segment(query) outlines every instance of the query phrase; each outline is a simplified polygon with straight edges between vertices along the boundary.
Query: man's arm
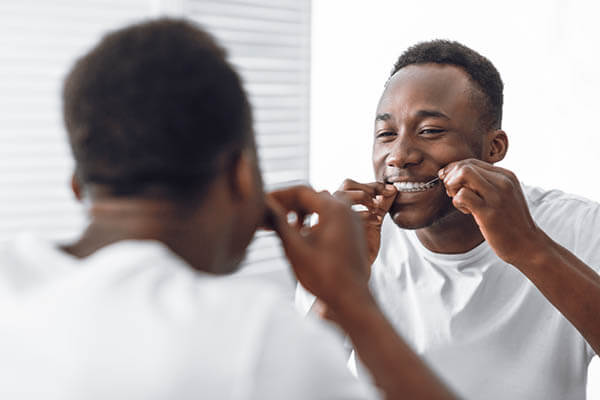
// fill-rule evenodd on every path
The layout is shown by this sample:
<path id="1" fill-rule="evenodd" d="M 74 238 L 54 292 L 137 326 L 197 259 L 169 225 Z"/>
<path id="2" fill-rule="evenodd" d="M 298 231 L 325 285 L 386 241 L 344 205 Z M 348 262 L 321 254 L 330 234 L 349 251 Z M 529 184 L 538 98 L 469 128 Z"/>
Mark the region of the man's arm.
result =
<path id="1" fill-rule="evenodd" d="M 297 187 L 271 193 L 267 200 L 272 211 L 270 223 L 279 235 L 297 278 L 305 288 L 317 296 L 334 316 L 336 321 L 352 340 L 357 353 L 374 378 L 376 384 L 386 395 L 387 399 L 450 399 L 455 398 L 396 333 L 377 305 L 368 288 L 369 267 L 363 229 L 360 221 L 349 205 L 324 192 L 318 193 L 307 187 Z M 297 213 L 296 221 L 303 221 L 306 215 L 317 213 L 320 219 L 315 226 L 306 227 L 301 224 L 289 225 L 286 216 L 289 211 Z"/>
<path id="2" fill-rule="evenodd" d="M 363 210 L 356 210 L 356 214 L 361 218 L 367 249 L 368 265 L 372 265 L 377 257 L 380 248 L 382 224 L 385 217 L 398 193 L 397 189 L 393 185 L 380 182 L 362 183 L 357 182 L 350 179 L 346 179 L 333 196 L 342 201 L 349 203 L 353 206 L 362 206 Z M 331 311 L 317 298 L 311 297 L 311 304 L 302 308 L 302 313 L 314 313 L 322 318 L 332 320 Z M 303 289 L 300 292 L 302 297 L 308 296 Z M 297 291 L 296 301 L 299 298 Z"/>
<path id="3" fill-rule="evenodd" d="M 530 214 L 518 180 L 512 172 L 492 165 L 479 160 L 469 159 L 450 164 L 439 173 L 456 208 L 462 212 L 473 215 L 484 237 L 500 258 L 518 268 L 540 291 L 579 331 L 596 353 L 600 355 L 600 276 L 574 255 L 547 236 L 535 223 Z"/>

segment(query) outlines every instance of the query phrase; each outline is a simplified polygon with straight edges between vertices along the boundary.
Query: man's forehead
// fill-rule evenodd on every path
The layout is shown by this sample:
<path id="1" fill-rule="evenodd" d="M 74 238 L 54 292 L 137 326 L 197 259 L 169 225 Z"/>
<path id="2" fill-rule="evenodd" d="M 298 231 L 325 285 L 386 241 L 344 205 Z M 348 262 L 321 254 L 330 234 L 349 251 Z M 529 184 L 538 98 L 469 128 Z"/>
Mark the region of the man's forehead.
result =
<path id="1" fill-rule="evenodd" d="M 470 80 L 468 74 L 461 68 L 453 65 L 441 64 L 418 64 L 405 67 L 396 72 L 389 80 L 386 85 L 385 92 L 406 88 L 416 89 L 421 91 L 436 92 L 460 92 L 466 90 L 471 89 L 473 84 Z"/>
<path id="2" fill-rule="evenodd" d="M 469 75 L 462 67 L 452 64 L 428 63 L 423 63 L 421 64 L 414 64 L 408 65 L 400 69 L 390 77 L 388 83 L 401 79 L 419 80 L 420 79 L 442 79 L 453 78 L 457 80 L 469 80 Z"/>
<path id="3" fill-rule="evenodd" d="M 414 114 L 415 117 L 424 118 L 429 118 L 427 117 L 435 118 L 439 118 L 448 120 L 452 119 L 442 111 L 432 107 L 432 108 L 415 109 Z M 393 114 L 388 112 L 383 112 L 381 113 L 377 113 L 375 120 L 378 121 L 387 121 L 393 119 Z"/>
<path id="4" fill-rule="evenodd" d="M 377 108 L 377 115 L 382 116 L 391 110 L 400 108 L 404 110 L 416 106 L 420 109 L 433 110 L 446 109 L 467 104 L 472 96 L 473 85 L 465 71 L 458 67 L 452 65 L 428 64 L 419 64 L 405 67 L 396 72 L 388 81 Z M 383 120 L 381 117 L 376 119 Z"/>

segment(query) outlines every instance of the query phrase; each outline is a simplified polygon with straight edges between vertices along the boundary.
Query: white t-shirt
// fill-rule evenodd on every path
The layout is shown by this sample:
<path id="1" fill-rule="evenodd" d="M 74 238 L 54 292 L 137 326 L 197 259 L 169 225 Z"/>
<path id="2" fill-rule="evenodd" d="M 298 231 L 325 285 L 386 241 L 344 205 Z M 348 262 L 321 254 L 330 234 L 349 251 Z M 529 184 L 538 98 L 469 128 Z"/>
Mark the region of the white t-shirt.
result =
<path id="1" fill-rule="evenodd" d="M 409 344 L 458 395 L 465 399 L 558 400 L 585 400 L 587 369 L 594 352 L 579 333 L 520 271 L 498 258 L 486 241 L 465 254 L 440 254 L 431 252 L 422 245 L 415 232 L 398 228 L 387 216 L 383 225 L 380 252 L 372 268 L 371 288 L 380 305 L 396 329 Z M 572 252 L 598 272 L 600 265 L 600 205 L 585 199 L 557 191 L 547 191 L 523 186 L 533 219 L 549 236 Z M 296 297 L 299 307 L 306 309 L 310 302 L 304 294 Z"/>
<path id="2" fill-rule="evenodd" d="M 106 247 L 82 260 L 67 255 L 49 243 L 28 234 L 0 246 L 0 399 L 45 399 L 49 400 L 142 399 L 361 399 L 375 397 L 374 391 L 356 380 L 344 366 L 345 354 L 329 330 L 313 321 L 303 319 L 269 286 L 244 279 L 214 276 L 191 270 L 186 263 L 158 241 L 124 241 Z"/>

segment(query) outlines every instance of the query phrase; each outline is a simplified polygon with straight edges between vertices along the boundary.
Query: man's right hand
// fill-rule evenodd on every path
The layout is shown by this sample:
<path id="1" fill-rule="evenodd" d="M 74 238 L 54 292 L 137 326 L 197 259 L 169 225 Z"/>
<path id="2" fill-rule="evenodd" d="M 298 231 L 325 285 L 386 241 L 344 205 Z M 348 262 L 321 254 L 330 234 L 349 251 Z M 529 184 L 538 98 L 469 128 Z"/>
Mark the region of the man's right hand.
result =
<path id="1" fill-rule="evenodd" d="M 398 192 L 396 188 L 391 184 L 385 184 L 381 182 L 364 183 L 359 183 L 350 179 L 346 179 L 334 194 L 335 197 L 349 202 L 353 205 L 363 205 L 367 210 L 357 211 L 362 220 L 367 243 L 368 259 L 369 266 L 373 264 L 379 252 L 381 237 L 381 228 L 384 217 L 391 207 Z"/>
<path id="2" fill-rule="evenodd" d="M 267 195 L 266 200 L 271 212 L 271 224 L 281 239 L 284 249 L 298 280 L 302 285 L 326 304 L 330 312 L 344 314 L 353 310 L 348 304 L 358 301 L 373 302 L 368 286 L 369 268 L 367 261 L 367 253 L 361 223 L 346 201 L 334 197 L 326 192 L 318 193 L 306 186 L 299 186 L 272 192 Z M 318 213 L 318 224 L 308 227 L 302 223 L 307 215 Z M 290 211 L 296 214 L 296 223 L 289 224 L 286 217 Z"/>
<path id="3" fill-rule="evenodd" d="M 269 193 L 266 198 L 270 212 L 267 216 L 266 225 L 275 229 L 282 241 L 284 248 L 298 279 L 306 288 L 323 301 L 338 323 L 350 338 L 359 357 L 371 373 L 376 383 L 388 399 L 410 398 L 429 399 L 453 399 L 452 395 L 429 369 L 398 335 L 377 305 L 368 288 L 369 268 L 361 222 L 342 199 L 350 199 L 352 195 L 344 194 L 337 199 L 325 192 L 318 193 L 307 187 L 293 187 Z M 362 189 L 348 189 L 355 192 L 355 204 L 369 203 L 372 209 L 377 207 L 379 215 L 383 216 L 385 207 L 377 206 L 377 198 L 384 189 L 383 184 L 354 184 L 345 186 Z M 296 212 L 298 222 L 302 222 L 305 216 L 316 212 L 319 216 L 318 224 L 307 228 L 301 224 L 289 224 L 286 216 L 289 211 Z M 376 201 L 360 200 L 361 196 L 356 191 L 371 192 Z M 388 194 L 385 204 L 393 202 L 393 195 Z"/>

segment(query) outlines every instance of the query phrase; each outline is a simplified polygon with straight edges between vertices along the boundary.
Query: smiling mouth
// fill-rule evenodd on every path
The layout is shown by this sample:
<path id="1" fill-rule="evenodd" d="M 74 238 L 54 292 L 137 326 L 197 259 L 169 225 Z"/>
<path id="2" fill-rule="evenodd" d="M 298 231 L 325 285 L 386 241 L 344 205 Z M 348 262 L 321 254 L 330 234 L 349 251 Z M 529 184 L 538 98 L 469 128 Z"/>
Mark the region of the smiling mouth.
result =
<path id="1" fill-rule="evenodd" d="M 393 184 L 399 192 L 419 192 L 428 190 L 432 188 L 437 185 L 440 180 L 441 179 L 437 178 L 437 177 L 427 182 L 394 182 Z"/>

